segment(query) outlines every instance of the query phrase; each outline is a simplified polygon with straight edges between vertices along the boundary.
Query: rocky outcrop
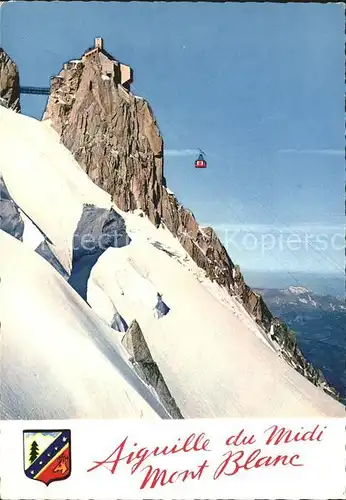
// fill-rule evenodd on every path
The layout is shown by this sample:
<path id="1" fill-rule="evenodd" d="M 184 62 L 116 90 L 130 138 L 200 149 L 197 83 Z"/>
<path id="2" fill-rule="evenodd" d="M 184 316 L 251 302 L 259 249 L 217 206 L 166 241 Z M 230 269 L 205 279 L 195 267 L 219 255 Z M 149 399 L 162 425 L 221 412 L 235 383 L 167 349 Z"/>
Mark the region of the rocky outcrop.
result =
<path id="1" fill-rule="evenodd" d="M 21 111 L 20 110 L 20 92 L 19 75 L 18 70 L 16 65 L 2 48 L 0 48 L 0 105 L 7 106 L 5 107 L 11 108 L 17 112 Z"/>
<path id="2" fill-rule="evenodd" d="M 300 373 L 315 385 L 320 387 L 331 396 L 336 399 L 340 399 L 340 396 L 336 390 L 328 384 L 321 370 L 315 368 L 312 364 L 307 361 L 298 345 L 296 338 L 295 333 L 287 327 L 287 325 L 282 322 L 277 318 L 273 318 L 272 322 L 273 326 L 272 335 L 272 339 L 279 343 L 281 356 Z"/>
<path id="3" fill-rule="evenodd" d="M 336 399 L 340 399 L 339 392 L 328 384 L 328 383 L 322 372 L 307 361 L 298 345 L 294 332 L 288 328 L 286 324 L 272 314 L 266 305 L 261 295 L 255 292 L 246 284 L 238 266 L 234 269 L 234 276 L 235 288 L 237 295 L 249 313 L 268 335 L 270 339 L 276 342 L 279 349 L 279 353 L 286 361 L 289 364 L 309 380 L 315 385 L 322 388 L 323 390 Z"/>
<path id="4" fill-rule="evenodd" d="M 163 172 L 163 140 L 149 104 L 144 100 L 133 95 L 119 83 L 116 77 L 104 72 L 104 65 L 100 53 L 96 52 L 93 56 L 68 63 L 57 77 L 52 78 L 51 92 L 43 119 L 48 119 L 60 135 L 63 143 L 74 155 L 78 162 L 96 184 L 111 194 L 114 202 L 123 210 L 142 209 L 155 225 L 164 224 L 179 240 L 186 251 L 209 278 L 227 289 L 230 294 L 237 295 L 248 312 L 269 335 L 274 319 L 261 297 L 247 286 L 239 270 L 233 263 L 213 229 L 200 227 L 192 213 L 183 207 L 167 188 Z M 287 361 L 316 385 L 326 390 L 325 378 L 306 362 L 296 343 L 289 342 L 285 325 L 276 329 L 281 345 L 286 345 Z"/>
<path id="5" fill-rule="evenodd" d="M 174 194 L 170 194 L 164 187 L 162 193 L 162 220 L 167 227 L 179 240 L 182 245 L 198 266 L 205 270 L 208 277 L 222 286 L 224 286 L 232 293 L 234 287 L 233 272 L 234 265 L 228 255 L 226 250 L 220 241 L 215 232 L 211 227 L 200 228 L 192 212 L 180 205 Z"/>
<path id="6" fill-rule="evenodd" d="M 246 284 L 242 274 L 240 271 L 239 266 L 235 266 L 233 272 L 236 295 L 240 297 L 241 301 L 244 305 L 249 313 L 255 320 L 266 332 L 269 332 L 271 325 L 273 321 L 273 316 L 267 307 L 260 294 L 256 293 Z"/>
<path id="7" fill-rule="evenodd" d="M 85 204 L 73 236 L 73 252 L 72 269 L 68 280 L 70 284 L 84 300 L 87 300 L 88 281 L 93 267 L 102 254 L 110 247 L 120 248 L 129 244 L 131 240 L 127 233 L 124 219 L 113 209 L 100 208 L 90 204 Z M 121 318 L 114 317 L 113 322 L 115 326 L 121 326 Z"/>
<path id="8" fill-rule="evenodd" d="M 0 229 L 6 232 L 16 238 L 22 241 L 24 229 L 24 222 L 22 218 L 18 207 L 11 197 L 6 186 L 3 178 L 0 173 Z"/>
<path id="9" fill-rule="evenodd" d="M 149 105 L 145 100 L 139 99 L 130 93 L 113 78 L 102 72 L 102 62 L 98 53 L 83 62 L 79 61 L 67 64 L 57 77 L 52 79 L 51 92 L 43 118 L 51 120 L 52 126 L 60 133 L 62 142 L 74 155 L 78 162 L 96 184 L 112 195 L 113 199 L 122 210 L 142 209 L 156 225 L 160 222 L 161 206 L 161 195 L 163 179 L 163 142 Z"/>
<path id="10" fill-rule="evenodd" d="M 149 349 L 142 332 L 137 321 L 133 320 L 128 329 L 122 340 L 123 345 L 131 357 L 132 360 L 138 363 L 145 363 L 149 364 L 154 362 Z"/>
<path id="11" fill-rule="evenodd" d="M 140 377 L 149 385 L 154 389 L 160 400 L 165 406 L 170 415 L 175 419 L 182 419 L 183 417 L 174 399 L 171 394 L 157 365 L 153 359 L 148 346 L 139 325 L 135 319 L 130 325 L 122 340 L 123 345 L 131 357 L 131 360 Z"/>

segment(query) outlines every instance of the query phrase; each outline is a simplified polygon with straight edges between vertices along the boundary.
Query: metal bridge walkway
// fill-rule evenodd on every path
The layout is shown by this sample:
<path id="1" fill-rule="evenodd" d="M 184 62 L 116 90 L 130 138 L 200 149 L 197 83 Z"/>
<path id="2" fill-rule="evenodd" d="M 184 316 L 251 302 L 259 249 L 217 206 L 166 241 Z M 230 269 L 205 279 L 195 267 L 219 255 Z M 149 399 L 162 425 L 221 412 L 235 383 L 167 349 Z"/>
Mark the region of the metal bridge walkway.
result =
<path id="1" fill-rule="evenodd" d="M 21 86 L 20 89 L 20 93 L 23 94 L 28 94 L 45 95 L 49 95 L 50 93 L 50 88 L 36 87 Z"/>

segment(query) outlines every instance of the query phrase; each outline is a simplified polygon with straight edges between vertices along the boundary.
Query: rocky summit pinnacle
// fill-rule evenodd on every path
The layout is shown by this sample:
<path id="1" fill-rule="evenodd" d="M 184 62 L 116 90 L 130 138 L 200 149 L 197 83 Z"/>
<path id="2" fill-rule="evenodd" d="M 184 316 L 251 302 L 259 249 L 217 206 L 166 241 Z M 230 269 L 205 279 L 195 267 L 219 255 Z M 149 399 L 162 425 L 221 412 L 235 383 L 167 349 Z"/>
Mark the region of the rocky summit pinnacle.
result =
<path id="1" fill-rule="evenodd" d="M 180 205 L 174 194 L 167 190 L 163 170 L 163 140 L 150 106 L 147 101 L 132 94 L 129 89 L 132 82 L 132 69 L 113 59 L 103 48 L 103 43 L 96 39 L 94 48 L 89 49 L 80 59 L 68 62 L 57 76 L 52 79 L 51 92 L 43 118 L 50 120 L 52 125 L 59 134 L 63 143 L 74 155 L 78 162 L 96 184 L 112 195 L 114 202 L 124 211 L 138 209 L 143 210 L 154 224 L 164 223 L 179 240 L 188 253 L 207 274 L 212 279 L 232 290 L 234 282 L 232 272 L 233 265 L 221 243 L 212 228 L 200 228 L 193 214 Z"/>
<path id="2" fill-rule="evenodd" d="M 131 93 L 133 74 L 130 67 L 114 59 L 104 48 L 102 38 L 95 38 L 95 45 L 85 52 L 80 59 L 69 61 L 51 81 L 51 90 L 43 120 L 50 120 L 51 125 L 60 135 L 62 143 L 70 150 L 80 165 L 97 185 L 109 193 L 118 207 L 124 211 L 141 209 L 155 225 L 164 224 L 178 239 L 186 251 L 209 278 L 227 289 L 230 294 L 237 295 L 244 306 L 260 327 L 281 346 L 281 354 L 288 363 L 316 385 L 320 386 L 327 392 L 335 396 L 335 391 L 329 387 L 322 374 L 306 361 L 294 337 L 284 324 L 273 317 L 260 295 L 254 292 L 245 282 L 239 268 L 234 265 L 212 227 L 200 227 L 192 213 L 180 204 L 174 194 L 167 189 L 163 169 L 163 140 L 151 108 L 147 101 Z"/>
<path id="3" fill-rule="evenodd" d="M 141 208 L 156 223 L 160 222 L 163 161 L 163 142 L 149 106 L 144 100 L 138 99 L 127 90 L 125 81 L 122 85 L 121 64 L 99 51 L 94 52 L 90 49 L 81 59 L 68 62 L 56 78 L 52 79 L 51 92 L 43 118 L 51 120 L 52 126 L 60 133 L 63 144 L 72 152 L 79 163 L 95 183 L 113 196 L 114 201 L 122 210 L 131 210 Z"/>
<path id="4" fill-rule="evenodd" d="M 17 67 L 15 63 L 11 59 L 5 51 L 0 47 L 0 105 L 7 106 L 5 107 L 11 108 L 17 112 L 21 111 L 20 110 L 20 92 L 19 75 Z"/>

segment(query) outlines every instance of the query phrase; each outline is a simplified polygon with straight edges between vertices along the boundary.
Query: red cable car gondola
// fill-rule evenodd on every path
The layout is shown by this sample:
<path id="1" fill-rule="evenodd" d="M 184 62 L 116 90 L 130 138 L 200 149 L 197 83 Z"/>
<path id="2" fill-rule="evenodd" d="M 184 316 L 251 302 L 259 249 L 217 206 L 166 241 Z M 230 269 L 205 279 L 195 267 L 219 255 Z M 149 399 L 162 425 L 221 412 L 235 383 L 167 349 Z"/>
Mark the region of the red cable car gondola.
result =
<path id="1" fill-rule="evenodd" d="M 198 157 L 195 161 L 195 168 L 205 168 L 207 167 L 207 163 L 205 159 L 204 160 L 204 155 L 203 151 L 199 150 L 200 152 L 199 156 Z"/>

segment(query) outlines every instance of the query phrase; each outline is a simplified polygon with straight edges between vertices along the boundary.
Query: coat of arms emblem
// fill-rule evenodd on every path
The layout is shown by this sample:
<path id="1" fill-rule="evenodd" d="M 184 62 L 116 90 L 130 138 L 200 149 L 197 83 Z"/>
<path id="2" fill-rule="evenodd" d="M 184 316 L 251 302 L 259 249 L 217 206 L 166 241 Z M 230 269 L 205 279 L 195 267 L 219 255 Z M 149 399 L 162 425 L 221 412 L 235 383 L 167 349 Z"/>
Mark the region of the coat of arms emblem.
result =
<path id="1" fill-rule="evenodd" d="M 25 474 L 28 478 L 42 482 L 48 486 L 51 482 L 67 479 L 71 473 L 71 430 L 25 430 L 23 433 L 24 457 L 24 468 Z"/>

